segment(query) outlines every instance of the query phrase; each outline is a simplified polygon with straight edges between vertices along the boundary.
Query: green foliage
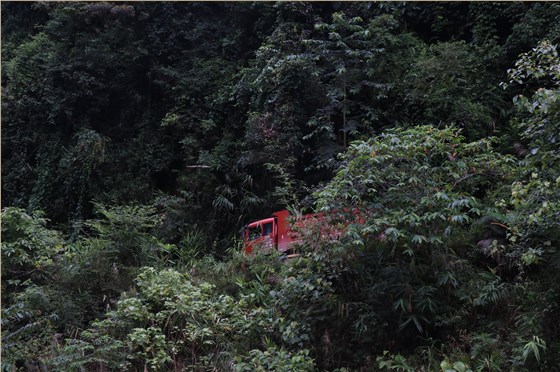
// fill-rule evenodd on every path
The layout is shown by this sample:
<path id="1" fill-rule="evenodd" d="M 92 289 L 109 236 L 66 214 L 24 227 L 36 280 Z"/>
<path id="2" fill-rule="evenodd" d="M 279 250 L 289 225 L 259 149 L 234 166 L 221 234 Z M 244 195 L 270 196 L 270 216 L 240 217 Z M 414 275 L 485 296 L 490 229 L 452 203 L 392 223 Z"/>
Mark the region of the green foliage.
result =
<path id="1" fill-rule="evenodd" d="M 450 236 L 461 231 L 462 227 L 468 224 L 481 215 L 480 202 L 481 188 L 486 194 L 493 179 L 506 178 L 512 158 L 498 156 L 492 151 L 491 142 L 487 140 L 464 144 L 464 139 L 455 128 L 436 129 L 428 125 L 408 130 L 392 130 L 371 141 L 354 143 L 343 160 L 346 164 L 338 173 L 331 184 L 319 193 L 319 206 L 322 210 L 339 209 L 348 206 L 362 208 L 368 222 L 364 227 L 354 226 L 348 231 L 353 234 L 355 244 L 363 245 L 366 238 L 384 241 L 411 256 L 423 245 L 441 245 Z M 431 233 L 427 236 L 421 234 L 427 231 Z"/>
<path id="2" fill-rule="evenodd" d="M 512 370 L 558 370 L 560 345 L 559 229 L 559 109 L 558 4 L 550 3 L 156 3 L 2 3 L 2 206 L 2 370 L 164 370 L 168 369 L 261 370 Z M 327 218 L 299 230 L 298 257 L 287 261 L 271 251 L 245 257 L 237 234 L 240 226 L 290 205 L 314 207 L 315 201 Z"/>
<path id="3" fill-rule="evenodd" d="M 470 357 L 477 370 L 483 370 L 496 371 L 500 370 L 505 363 L 505 354 L 508 350 L 501 350 L 501 340 L 492 334 L 486 333 L 474 334 L 472 338 L 472 347 Z"/>
<path id="4" fill-rule="evenodd" d="M 129 205 L 131 206 L 113 206 L 108 208 L 100 204 L 95 204 L 101 219 L 87 221 L 84 225 L 93 230 L 95 234 L 93 239 L 86 239 L 84 242 L 86 245 L 90 243 L 94 245 L 98 244 L 105 245 L 107 252 L 114 252 L 122 264 L 141 266 L 144 264 L 157 262 L 157 261 L 164 246 L 152 235 L 158 223 L 158 216 L 153 208 L 149 206 Z"/>
<path id="5" fill-rule="evenodd" d="M 509 84 L 502 84 L 505 88 L 513 84 L 525 85 L 531 87 L 536 85 L 538 89 L 528 98 L 522 95 L 515 96 L 513 100 L 519 110 L 531 115 L 523 119 L 517 124 L 521 130 L 523 137 L 531 143 L 532 164 L 536 166 L 541 165 L 546 167 L 557 159 L 558 153 L 556 144 L 559 119 L 558 112 L 559 112 L 560 60 L 556 47 L 548 41 L 543 41 L 530 52 L 522 54 L 513 69 L 508 70 Z M 539 159 L 542 163 L 538 163 Z"/>
<path id="6" fill-rule="evenodd" d="M 556 138 L 559 126 L 559 77 L 560 60 L 555 46 L 548 41 L 543 41 L 531 51 L 521 55 L 514 68 L 508 71 L 510 84 L 520 84 L 535 90 L 530 99 L 520 95 L 515 97 L 514 102 L 521 113 L 513 125 L 518 126 L 530 150 L 521 163 L 517 182 L 511 184 L 511 197 L 506 205 L 516 212 L 512 216 L 508 239 L 513 248 L 513 256 L 521 269 L 521 276 L 525 282 L 524 290 L 528 293 L 526 312 L 519 322 L 522 331 L 518 341 L 522 346 L 522 361 L 517 360 L 519 364 L 524 364 L 529 355 L 533 355 L 538 364 L 542 361 L 540 351 L 546 350 L 546 345 L 557 337 L 558 332 L 556 328 L 550 329 L 547 324 L 558 316 L 558 309 L 537 300 L 539 296 L 546 301 L 554 301 L 560 291 L 556 282 L 550 275 L 550 271 L 557 267 L 559 257 L 557 248 L 560 198 L 558 191 L 558 182 L 560 171 L 557 160 L 559 155 Z M 536 289 L 530 285 L 536 281 L 544 284 L 542 288 Z M 534 335 L 541 333 L 548 334 L 546 339 Z"/>
<path id="7" fill-rule="evenodd" d="M 22 292 L 12 295 L 10 300 L 11 306 L 3 301 L 2 316 L 2 370 L 15 370 L 18 366 L 27 370 L 45 368 L 56 353 L 56 344 L 61 334 L 57 334 L 55 326 L 58 319 L 55 313 L 50 313 L 51 306 L 49 297 L 42 288 L 34 285 L 29 285 Z"/>
<path id="8" fill-rule="evenodd" d="M 466 143 L 456 128 L 435 129 L 429 125 L 405 130 L 393 130 L 369 141 L 353 143 L 342 160 L 343 164 L 331 183 L 317 194 L 319 208 L 324 211 L 347 211 L 347 220 L 357 213 L 361 220 L 347 226 L 345 235 L 341 241 L 347 254 L 342 257 L 342 266 L 349 274 L 338 271 L 347 281 L 355 275 L 356 289 L 350 292 L 338 278 L 331 290 L 344 302 L 358 303 L 361 313 L 353 315 L 356 325 L 368 318 L 369 328 L 384 324 L 386 334 L 378 339 L 357 338 L 359 333 L 353 335 L 355 343 L 370 343 L 381 350 L 385 337 L 404 343 L 421 335 L 436 337 L 445 329 L 462 327 L 473 300 L 472 282 L 482 284 L 481 270 L 471 267 L 467 257 L 474 254 L 469 237 L 470 225 L 487 213 L 495 213 L 492 209 L 484 207 L 495 191 L 502 193 L 500 184 L 508 181 L 514 160 L 494 152 L 489 140 Z M 499 304 L 510 296 L 507 290 L 503 293 L 488 289 L 490 295 Z"/>
<path id="9" fill-rule="evenodd" d="M 60 232 L 46 228 L 47 220 L 38 212 L 29 215 L 17 208 L 5 208 L 2 217 L 2 247 L 3 325 L 3 360 L 11 365 L 42 366 L 49 366 L 56 361 L 62 337 L 83 327 L 107 310 L 120 294 L 131 285 L 136 265 L 147 262 L 154 264 L 158 262 L 163 245 L 152 235 L 158 221 L 151 207 L 130 206 L 106 208 L 98 203 L 97 207 L 103 219 L 86 221 L 89 235 L 72 242 L 64 241 Z"/>
<path id="10" fill-rule="evenodd" d="M 441 362 L 440 366 L 442 371 L 445 372 L 472 372 L 472 369 L 468 368 L 468 366 L 464 363 L 460 361 L 459 361 L 452 363 L 447 360 L 445 360 Z"/>
<path id="11" fill-rule="evenodd" d="M 364 20 L 360 17 L 348 17 L 343 13 L 333 13 L 331 24 L 319 23 L 315 25 L 315 29 L 325 35 L 319 40 L 307 40 L 306 43 L 311 46 L 318 64 L 324 66 L 320 74 L 325 80 L 326 95 L 328 99 L 328 104 L 320 110 L 320 118 L 314 118 L 311 123 L 315 125 L 322 121 L 319 131 L 327 131 L 331 136 L 340 137 L 337 132 L 342 132 L 342 149 L 347 146 L 347 136 L 361 131 L 358 125 L 370 126 L 375 119 L 376 115 L 371 104 L 366 105 L 358 98 L 360 94 L 370 96 L 369 87 L 375 87 L 379 91 L 378 96 L 385 88 L 385 84 L 381 84 L 375 81 L 370 81 L 374 74 L 372 67 L 377 55 L 385 51 L 378 45 L 382 42 L 375 39 L 376 34 L 373 21 L 371 27 L 367 27 Z M 391 27 L 394 20 L 390 19 L 386 21 L 386 28 Z M 324 128 L 329 124 L 331 128 Z"/>
<path id="12" fill-rule="evenodd" d="M 378 368 L 381 370 L 387 370 L 408 371 L 414 371 L 414 369 L 406 362 L 406 358 L 399 354 L 395 355 L 391 355 L 388 351 L 384 351 L 382 356 L 377 356 L 376 360 L 378 364 Z"/>
<path id="13" fill-rule="evenodd" d="M 531 354 L 539 363 L 541 359 L 540 354 L 540 350 L 546 350 L 546 343 L 541 339 L 537 336 L 533 336 L 532 340 L 526 343 L 523 347 L 523 363 L 525 364 L 527 357 Z"/>
<path id="14" fill-rule="evenodd" d="M 109 139 L 90 129 L 83 129 L 74 136 L 75 144 L 62 158 L 60 163 L 61 179 L 62 187 L 65 191 L 67 203 L 71 204 L 76 216 L 79 217 L 83 215 L 82 210 L 90 188 L 95 182 L 94 176 L 97 170 L 106 160 L 106 152 Z M 46 201 L 42 201 L 38 206 L 44 205 Z"/>
<path id="15" fill-rule="evenodd" d="M 41 70 L 46 69 L 49 64 L 53 62 L 56 45 L 47 34 L 41 32 L 35 35 L 28 41 L 19 46 L 18 50 L 15 51 L 15 57 L 6 64 L 6 70 L 7 78 L 11 80 L 10 88 L 11 86 L 10 94 L 17 96 L 27 96 L 27 99 L 39 99 L 48 77 L 41 73 Z"/>
<path id="16" fill-rule="evenodd" d="M 452 123 L 463 129 L 464 135 L 471 140 L 492 134 L 498 117 L 495 107 L 503 106 L 503 101 L 495 83 L 486 85 L 491 79 L 485 75 L 486 71 L 479 54 L 475 48 L 463 42 L 446 42 L 432 45 L 418 53 L 416 60 L 403 79 L 403 87 L 406 91 L 403 101 L 407 110 L 412 116 L 407 119 L 417 123 Z"/>
<path id="17" fill-rule="evenodd" d="M 43 284 L 49 267 L 53 265 L 55 256 L 64 251 L 64 241 L 62 235 L 58 232 L 47 228 L 47 220 L 41 212 L 35 212 L 30 215 L 21 209 L 12 207 L 2 209 L 2 282 L 3 302 L 10 302 L 8 294 L 13 293 L 34 282 Z"/>
<path id="18" fill-rule="evenodd" d="M 307 124 L 312 130 L 304 139 L 314 139 L 321 144 L 314 161 L 318 168 L 334 169 L 337 165 L 335 154 L 344 149 L 351 140 L 372 134 L 384 126 L 397 115 L 392 104 L 387 104 L 390 99 L 399 100 L 395 95 L 395 87 L 403 76 L 405 69 L 405 61 L 413 57 L 414 49 L 419 43 L 412 35 L 401 31 L 402 25 L 393 16 L 386 14 L 366 19 L 359 16 L 352 17 L 341 12 L 333 13 L 331 23 L 315 23 L 316 36 L 303 40 L 317 68 L 316 75 L 320 77 L 323 88 L 324 102 L 309 119 Z"/>
<path id="19" fill-rule="evenodd" d="M 275 347 L 269 347 L 264 352 L 259 350 L 251 350 L 248 356 L 242 357 L 236 357 L 235 371 L 268 371 L 272 370 L 277 371 L 313 371 L 317 369 L 313 361 L 309 356 L 309 350 L 306 349 L 300 350 L 296 353 L 292 354 L 282 349 L 279 350 Z"/>
<path id="20" fill-rule="evenodd" d="M 248 307 L 252 302 L 251 297 L 236 300 L 227 295 L 217 294 L 213 285 L 203 282 L 195 284 L 185 275 L 173 270 L 156 271 L 152 268 L 144 268 L 136 279 L 137 290 L 120 299 L 115 310 L 107 313 L 106 318 L 93 324 L 93 328 L 86 332 L 81 340 L 92 346 L 86 358 L 81 358 L 79 363 L 86 366 L 96 360 L 100 360 L 111 365 L 115 358 L 115 353 L 119 346 L 123 347 L 121 356 L 117 360 L 127 359 L 133 366 L 157 369 L 182 366 L 195 368 L 210 365 L 218 366 L 228 362 L 236 348 L 247 348 L 253 340 L 247 338 L 248 334 L 253 336 L 253 326 L 266 331 L 272 324 L 267 325 L 265 320 L 266 312 L 261 309 Z M 101 349 L 92 344 L 94 339 L 101 336 L 108 337 L 114 345 L 105 349 Z M 70 353 L 75 349 L 74 341 L 70 341 L 65 350 Z"/>
<path id="21" fill-rule="evenodd" d="M 516 84 L 528 85 L 537 89 L 530 98 L 520 95 L 514 97 L 514 103 L 520 111 L 520 117 L 513 122 L 520 130 L 522 137 L 528 144 L 529 152 L 521 164 L 518 180 L 511 185 L 511 197 L 502 203 L 517 211 L 512 218 L 512 225 L 509 231 L 508 239 L 515 248 L 515 256 L 521 266 L 529 266 L 539 263 L 543 255 L 556 255 L 555 243 L 558 239 L 559 207 L 560 194 L 557 193 L 560 171 L 557 160 L 559 155 L 556 141 L 559 125 L 559 77 L 560 61 L 556 47 L 548 41 L 544 41 L 530 52 L 522 54 L 513 69 L 508 70 L 509 82 L 502 85 L 506 87 Z"/>
<path id="22" fill-rule="evenodd" d="M 47 227 L 47 222 L 42 213 L 36 212 L 30 215 L 17 208 L 9 207 L 2 210 L 2 360 L 2 368 L 14 368 L 22 363 L 27 369 L 44 367 L 53 354 L 52 345 L 58 315 L 53 312 L 53 296 L 44 287 L 52 278 L 52 271 L 58 256 L 64 252 L 65 243 L 62 234 Z"/>
<path id="23" fill-rule="evenodd" d="M 169 244 L 164 246 L 167 256 L 165 259 L 166 262 L 175 266 L 191 267 L 197 259 L 201 258 L 205 250 L 205 239 L 202 231 L 198 230 L 186 232 L 177 246 Z"/>
<path id="24" fill-rule="evenodd" d="M 497 114 L 507 106 L 494 89 L 504 69 L 491 58 L 479 62 L 486 54 L 469 44 L 479 45 L 479 40 L 468 41 L 469 10 L 477 5 L 347 4 L 167 4 L 74 4 L 5 6 L 6 42 L 1 50 L 7 67 L 3 76 L 3 160 L 3 204 L 45 210 L 50 218 L 59 222 L 93 217 L 92 199 L 106 203 L 150 202 L 156 192 L 187 199 L 182 218 L 203 228 L 209 246 L 225 244 L 243 220 L 283 204 L 276 196 L 287 182 L 297 187 L 292 193 L 303 199 L 318 182 L 328 180 L 338 164 L 335 156 L 352 140 L 368 137 L 396 123 L 406 126 L 424 122 L 455 122 L 469 139 L 479 137 L 501 123 Z M 510 33 L 521 34 L 515 27 L 553 16 L 555 7 L 493 5 L 475 14 L 473 26 L 479 34 L 500 36 L 492 45 L 504 55 L 502 43 Z M 507 28 L 495 20 L 506 7 Z M 446 25 L 462 30 L 444 37 Z M 521 51 L 515 42 L 509 42 L 508 53 Z M 272 176 L 265 163 L 274 166 Z M 432 45 L 431 37 L 443 43 Z M 527 20 L 520 17 L 529 10 Z M 540 31 L 532 30 L 534 38 Z"/>
<path id="25" fill-rule="evenodd" d="M 154 235 L 155 228 L 158 223 L 158 218 L 152 207 L 135 205 L 106 207 L 100 204 L 95 204 L 101 218 L 84 222 L 83 227 L 86 234 L 82 233 L 71 246 L 59 274 L 66 291 L 81 293 L 87 293 L 91 302 L 86 313 L 89 320 L 98 316 L 114 304 L 121 293 L 130 287 L 139 267 L 148 264 L 163 267 L 165 254 L 174 248 L 162 244 Z"/>

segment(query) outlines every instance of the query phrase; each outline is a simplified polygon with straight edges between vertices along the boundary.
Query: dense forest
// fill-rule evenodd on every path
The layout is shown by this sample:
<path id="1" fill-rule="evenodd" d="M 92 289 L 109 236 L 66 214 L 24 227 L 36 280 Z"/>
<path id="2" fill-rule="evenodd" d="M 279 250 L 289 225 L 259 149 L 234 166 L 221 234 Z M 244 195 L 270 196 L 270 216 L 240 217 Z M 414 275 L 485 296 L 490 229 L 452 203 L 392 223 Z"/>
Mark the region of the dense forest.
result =
<path id="1" fill-rule="evenodd" d="M 560 3 L 553 2 L 2 2 L 1 200 L 2 204 L 1 371 L 222 371 L 345 371 L 358 370 L 441 371 L 560 370 L 560 56 Z M 312 211 L 343 215 L 344 234 L 335 241 L 311 227 L 302 228 L 296 258 L 286 259 L 276 252 L 243 253 L 242 226 L 287 208 L 296 216 Z"/>

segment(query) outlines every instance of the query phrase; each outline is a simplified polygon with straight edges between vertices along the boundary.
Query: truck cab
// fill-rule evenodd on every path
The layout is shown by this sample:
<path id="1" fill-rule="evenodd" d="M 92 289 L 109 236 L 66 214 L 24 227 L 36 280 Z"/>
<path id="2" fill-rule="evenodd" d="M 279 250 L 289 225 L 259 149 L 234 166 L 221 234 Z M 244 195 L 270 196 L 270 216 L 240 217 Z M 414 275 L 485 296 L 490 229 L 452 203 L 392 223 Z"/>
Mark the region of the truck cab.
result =
<path id="1" fill-rule="evenodd" d="M 281 253 L 285 253 L 290 249 L 289 244 L 292 240 L 294 234 L 290 229 L 288 219 L 289 213 L 286 209 L 272 214 L 272 217 L 256 221 L 246 225 L 244 233 L 244 247 L 245 253 L 250 254 L 258 247 L 259 250 L 276 250 Z"/>
<path id="2" fill-rule="evenodd" d="M 345 231 L 348 225 L 352 223 L 363 224 L 365 221 L 365 216 L 356 209 L 343 214 L 339 213 L 332 213 L 327 216 L 323 213 L 309 214 L 295 218 L 292 225 L 289 220 L 290 215 L 288 210 L 283 210 L 272 213 L 272 217 L 256 221 L 246 225 L 243 233 L 244 245 L 244 250 L 246 254 L 252 254 L 255 250 L 264 251 L 271 251 L 275 250 L 287 257 L 297 256 L 294 253 L 294 246 L 301 242 L 302 238 L 300 232 L 303 229 L 312 229 L 317 235 L 317 239 L 326 239 L 332 241 L 338 240 Z"/>
<path id="3" fill-rule="evenodd" d="M 275 217 L 257 221 L 251 223 L 246 226 L 244 234 L 244 249 L 247 254 L 251 254 L 256 247 L 266 250 L 272 249 L 276 249 L 276 243 L 275 243 L 277 232 L 277 223 Z"/>
<path id="4" fill-rule="evenodd" d="M 302 240 L 298 230 L 314 223 L 324 224 L 325 218 L 323 214 L 310 214 L 302 216 L 294 221 L 295 231 L 291 226 L 289 219 L 290 215 L 288 210 L 282 210 L 273 213 L 272 217 L 256 221 L 246 225 L 244 233 L 244 250 L 246 254 L 251 254 L 255 249 L 266 251 L 275 250 L 284 255 L 291 256 L 293 255 L 294 246 Z"/>

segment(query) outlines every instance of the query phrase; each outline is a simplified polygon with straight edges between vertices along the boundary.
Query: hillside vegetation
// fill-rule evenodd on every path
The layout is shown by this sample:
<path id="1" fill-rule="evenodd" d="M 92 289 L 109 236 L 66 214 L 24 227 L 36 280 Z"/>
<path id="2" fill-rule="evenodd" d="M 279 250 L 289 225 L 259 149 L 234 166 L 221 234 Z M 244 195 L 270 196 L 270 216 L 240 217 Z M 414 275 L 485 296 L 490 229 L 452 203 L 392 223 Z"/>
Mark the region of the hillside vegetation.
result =
<path id="1" fill-rule="evenodd" d="M 560 371 L 560 56 L 560 5 L 554 2 L 369 3 L 365 2 L 2 2 L 2 290 L 1 329 L 2 371 L 227 371 L 502 371 Z M 286 259 L 272 252 L 243 255 L 239 231 L 247 223 L 288 207 L 293 212 L 348 213 L 342 237 L 334 242 L 312 227 L 303 230 L 298 258 Z"/>

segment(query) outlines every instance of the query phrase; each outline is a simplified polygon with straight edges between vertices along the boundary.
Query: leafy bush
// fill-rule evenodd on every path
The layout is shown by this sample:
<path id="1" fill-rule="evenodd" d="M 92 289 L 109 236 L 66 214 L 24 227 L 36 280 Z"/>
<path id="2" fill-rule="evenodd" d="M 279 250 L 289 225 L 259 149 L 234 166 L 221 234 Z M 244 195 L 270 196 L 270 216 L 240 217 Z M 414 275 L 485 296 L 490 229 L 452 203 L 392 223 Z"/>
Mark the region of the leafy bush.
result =
<path id="1" fill-rule="evenodd" d="M 48 221 L 41 212 L 36 212 L 29 215 L 22 209 L 10 207 L 2 210 L 2 275 L 3 295 L 15 290 L 27 280 L 32 279 L 38 280 L 44 275 L 48 266 L 53 264 L 53 258 L 64 250 L 64 241 L 60 233 L 46 227 Z"/>
<path id="2" fill-rule="evenodd" d="M 137 290 L 121 298 L 118 302 L 115 310 L 107 313 L 105 319 L 93 323 L 93 327 L 82 336 L 80 340 L 90 346 L 81 350 L 92 350 L 78 363 L 87 365 L 98 359 L 110 366 L 125 360 L 133 366 L 140 368 L 148 367 L 154 369 L 185 366 L 222 365 L 232 359 L 232 353 L 238 348 L 243 350 L 258 340 L 246 336 L 255 336 L 255 327 L 260 330 L 261 337 L 270 331 L 275 323 L 266 318 L 267 312 L 263 309 L 251 307 L 251 296 L 237 300 L 229 296 L 216 293 L 213 285 L 203 282 L 195 285 L 190 281 L 189 276 L 170 269 L 157 271 L 153 268 L 144 268 L 136 279 Z M 94 340 L 100 337 L 110 340 L 113 346 L 103 345 L 96 345 Z M 70 355 L 75 349 L 75 341 L 69 340 L 66 350 Z M 71 364 L 77 364 L 78 360 L 73 360 Z"/>
<path id="3" fill-rule="evenodd" d="M 290 353 L 282 349 L 278 350 L 275 346 L 271 346 L 264 351 L 254 350 L 249 351 L 248 355 L 243 357 L 236 357 L 235 371 L 312 371 L 316 370 L 313 360 L 309 356 L 309 350 L 305 349 L 299 351 L 295 353 Z"/>
<path id="4" fill-rule="evenodd" d="M 48 220 L 39 212 L 28 214 L 20 208 L 5 208 L 2 212 L 2 357 L 2 369 L 14 368 L 18 367 L 30 369 L 44 367 L 52 356 L 58 317 L 55 310 L 58 302 L 49 289 L 42 287 L 48 284 L 52 277 L 52 271 L 65 248 L 65 241 L 60 233 L 47 227 Z"/>
<path id="5" fill-rule="evenodd" d="M 383 270 L 383 278 L 394 309 L 399 314 L 399 329 L 413 326 L 420 333 L 428 332 L 424 324 L 434 325 L 443 321 L 450 308 L 443 303 L 460 300 L 457 296 L 469 274 L 466 268 L 466 255 L 472 249 L 467 238 L 471 224 L 492 210 L 484 210 L 484 201 L 492 195 L 492 185 L 508 179 L 513 159 L 495 154 L 488 139 L 466 144 L 455 128 L 437 129 L 426 125 L 407 130 L 394 130 L 367 142 L 355 142 L 343 159 L 345 164 L 326 188 L 317 194 L 321 210 L 358 210 L 364 222 L 349 225 L 345 237 L 348 245 L 360 247 L 366 252 L 377 252 L 378 260 L 370 270 Z"/>

